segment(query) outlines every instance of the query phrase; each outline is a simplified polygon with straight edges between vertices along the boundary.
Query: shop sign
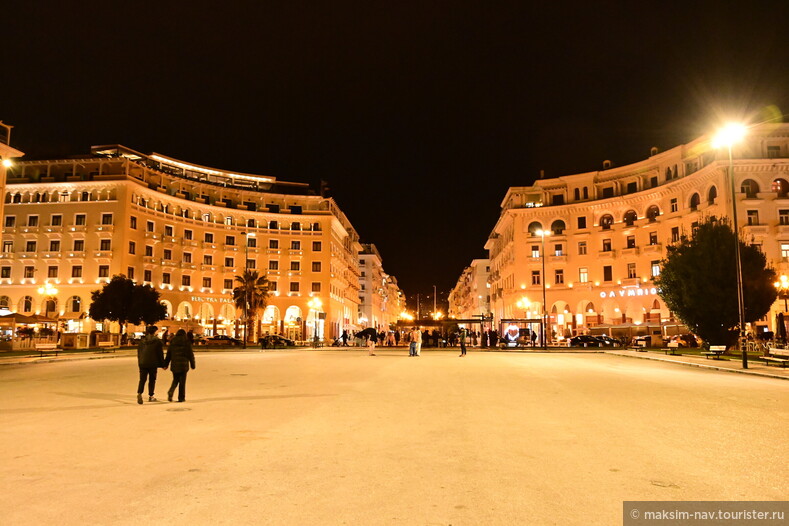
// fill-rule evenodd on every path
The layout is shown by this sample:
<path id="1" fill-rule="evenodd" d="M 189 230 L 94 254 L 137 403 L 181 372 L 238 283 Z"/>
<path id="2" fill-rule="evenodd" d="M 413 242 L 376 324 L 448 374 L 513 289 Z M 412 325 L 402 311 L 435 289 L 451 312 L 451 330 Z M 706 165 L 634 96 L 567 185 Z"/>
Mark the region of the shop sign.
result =
<path id="1" fill-rule="evenodd" d="M 635 288 L 621 289 L 617 291 L 611 291 L 607 292 L 603 291 L 599 293 L 601 298 L 631 297 L 652 295 L 656 295 L 659 290 L 655 287 L 650 288 Z"/>
<path id="2" fill-rule="evenodd" d="M 232 303 L 232 300 L 227 298 L 221 297 L 206 297 L 192 296 L 190 300 L 196 302 L 207 302 L 212 303 L 210 302 L 219 303 Z"/>

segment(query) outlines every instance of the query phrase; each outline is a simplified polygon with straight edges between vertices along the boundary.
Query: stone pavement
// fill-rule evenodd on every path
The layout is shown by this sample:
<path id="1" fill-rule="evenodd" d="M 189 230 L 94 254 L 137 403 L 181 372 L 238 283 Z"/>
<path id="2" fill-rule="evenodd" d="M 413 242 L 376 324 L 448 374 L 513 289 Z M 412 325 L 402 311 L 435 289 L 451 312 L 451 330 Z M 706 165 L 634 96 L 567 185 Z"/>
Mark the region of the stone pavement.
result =
<path id="1" fill-rule="evenodd" d="M 627 350 L 610 350 L 607 354 L 652 360 L 683 365 L 737 373 L 747 374 L 789 380 L 789 369 L 777 366 L 768 366 L 763 362 L 750 359 L 748 363 L 748 369 L 742 369 L 742 359 L 709 359 L 705 357 L 692 355 L 668 355 L 658 350 L 639 351 Z"/>

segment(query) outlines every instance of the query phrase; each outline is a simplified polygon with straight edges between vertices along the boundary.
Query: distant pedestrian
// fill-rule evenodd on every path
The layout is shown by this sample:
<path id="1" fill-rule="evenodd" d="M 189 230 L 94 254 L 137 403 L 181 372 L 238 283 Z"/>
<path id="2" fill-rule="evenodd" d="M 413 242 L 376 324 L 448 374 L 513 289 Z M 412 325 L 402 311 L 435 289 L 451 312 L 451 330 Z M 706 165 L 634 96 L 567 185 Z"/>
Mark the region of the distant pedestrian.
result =
<path id="1" fill-rule="evenodd" d="M 348 346 L 348 334 L 347 330 L 343 330 L 341 337 L 342 341 L 342 346 Z"/>
<path id="2" fill-rule="evenodd" d="M 532 347 L 534 347 L 536 345 L 537 335 L 535 331 L 531 330 L 531 333 L 530 338 Z"/>
<path id="3" fill-rule="evenodd" d="M 417 328 L 415 331 L 416 346 L 415 344 L 415 356 L 421 356 L 421 348 L 423 340 L 423 335 Z"/>
<path id="4" fill-rule="evenodd" d="M 375 356 L 374 350 L 377 339 L 377 335 L 375 331 L 371 331 L 367 333 L 367 338 L 368 356 Z"/>
<path id="5" fill-rule="evenodd" d="M 167 344 L 170 337 L 169 330 L 169 328 L 166 328 L 164 332 L 161 339 L 163 344 L 165 345 Z"/>
<path id="6" fill-rule="evenodd" d="M 401 335 L 399 330 L 396 330 L 394 333 L 395 346 L 399 346 Z"/>
<path id="7" fill-rule="evenodd" d="M 168 401 L 172 401 L 176 387 L 179 387 L 178 398 L 178 402 L 185 402 L 185 386 L 187 374 L 190 367 L 195 370 L 195 359 L 193 349 L 186 333 L 183 329 L 179 329 L 168 346 L 167 355 L 164 361 L 165 369 L 169 364 L 173 375 L 173 381 L 168 392 Z"/>
<path id="8" fill-rule="evenodd" d="M 146 381 L 148 382 L 148 402 L 155 402 L 156 398 L 154 397 L 158 368 L 166 368 L 164 358 L 162 341 L 156 336 L 157 326 L 148 326 L 146 329 L 146 334 L 138 344 L 138 355 L 139 379 L 137 394 L 137 403 L 142 405 L 143 401 L 142 393 L 144 392 Z"/>
<path id="9" fill-rule="evenodd" d="M 461 352 L 460 357 L 465 357 L 466 355 L 466 337 L 467 339 L 466 329 L 461 329 L 460 332 L 460 344 Z"/>
<path id="10" fill-rule="evenodd" d="M 194 335 L 192 330 L 190 329 L 186 335 L 188 340 L 190 344 L 193 344 L 194 342 Z"/>

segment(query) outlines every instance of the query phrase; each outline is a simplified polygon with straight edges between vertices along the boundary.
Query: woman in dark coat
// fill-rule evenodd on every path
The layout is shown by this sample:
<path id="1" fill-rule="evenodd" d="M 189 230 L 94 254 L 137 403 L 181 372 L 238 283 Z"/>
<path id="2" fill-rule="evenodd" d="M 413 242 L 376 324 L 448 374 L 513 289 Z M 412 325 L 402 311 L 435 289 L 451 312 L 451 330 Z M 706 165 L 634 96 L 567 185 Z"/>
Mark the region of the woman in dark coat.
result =
<path id="1" fill-rule="evenodd" d="M 195 359 L 192 346 L 184 330 L 180 328 L 170 342 L 167 349 L 167 353 L 164 363 L 166 369 L 169 364 L 173 377 L 173 381 L 168 393 L 168 401 L 172 401 L 176 386 L 179 386 L 178 402 L 185 402 L 185 385 L 187 373 L 190 367 L 195 370 Z"/>

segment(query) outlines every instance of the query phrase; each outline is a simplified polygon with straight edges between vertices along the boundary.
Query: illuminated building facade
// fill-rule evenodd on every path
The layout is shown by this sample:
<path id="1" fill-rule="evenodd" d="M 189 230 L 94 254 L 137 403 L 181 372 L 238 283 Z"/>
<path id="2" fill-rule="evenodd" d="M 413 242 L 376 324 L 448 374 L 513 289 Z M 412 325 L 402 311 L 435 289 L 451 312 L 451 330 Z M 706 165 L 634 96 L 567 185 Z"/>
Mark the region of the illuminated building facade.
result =
<path id="1" fill-rule="evenodd" d="M 486 315 L 490 313 L 489 274 L 489 267 L 490 263 L 488 259 L 474 259 L 469 266 L 465 268 L 448 298 L 450 317 L 460 319 L 472 319 L 481 315 Z"/>
<path id="2" fill-rule="evenodd" d="M 277 333 L 299 340 L 313 337 L 336 338 L 346 329 L 358 329 L 359 293 L 358 234 L 333 199 L 310 194 L 307 184 L 280 181 L 272 177 L 235 173 L 194 165 L 156 154 L 146 155 L 118 145 L 93 147 L 89 156 L 59 160 L 25 161 L 8 170 L 0 261 L 0 307 L 23 313 L 57 312 L 73 331 L 87 332 L 95 324 L 85 318 L 90 302 L 90 294 L 117 273 L 158 289 L 170 317 L 158 325 L 191 328 L 197 332 L 240 335 L 239 322 L 242 317 L 230 299 L 235 276 L 242 274 L 245 267 L 266 275 L 271 284 L 269 305 L 249 333 L 253 334 Z M 58 286 L 53 308 L 47 310 L 34 290 L 47 281 Z"/>
<path id="3" fill-rule="evenodd" d="M 375 244 L 363 244 L 359 255 L 360 275 L 360 289 L 359 293 L 360 305 L 359 321 L 361 325 L 379 330 L 389 330 L 390 325 L 394 324 L 404 309 L 403 296 L 395 278 L 385 273 L 381 256 Z"/>
<path id="4" fill-rule="evenodd" d="M 732 206 L 727 175 L 728 152 L 712 149 L 709 137 L 705 137 L 661 153 L 653 148 L 649 159 L 619 168 L 605 162 L 604 170 L 535 181 L 532 187 L 510 187 L 501 204 L 501 214 L 485 246 L 490 256 L 491 306 L 496 319 L 541 318 L 544 286 L 549 321 L 548 337 L 556 339 L 586 332 L 597 325 L 621 326 L 658 325 L 673 322 L 673 317 L 657 294 L 652 280 L 660 271 L 660 260 L 666 256 L 666 246 L 689 234 L 704 217 L 731 217 Z M 789 271 L 789 125 L 764 125 L 751 129 L 741 143 L 733 147 L 737 212 L 743 241 L 760 246 L 769 263 L 780 275 Z M 773 330 L 775 315 L 784 304 L 776 302 L 771 313 L 757 324 Z M 551 232 L 544 238 L 545 253 L 539 230 Z"/>

